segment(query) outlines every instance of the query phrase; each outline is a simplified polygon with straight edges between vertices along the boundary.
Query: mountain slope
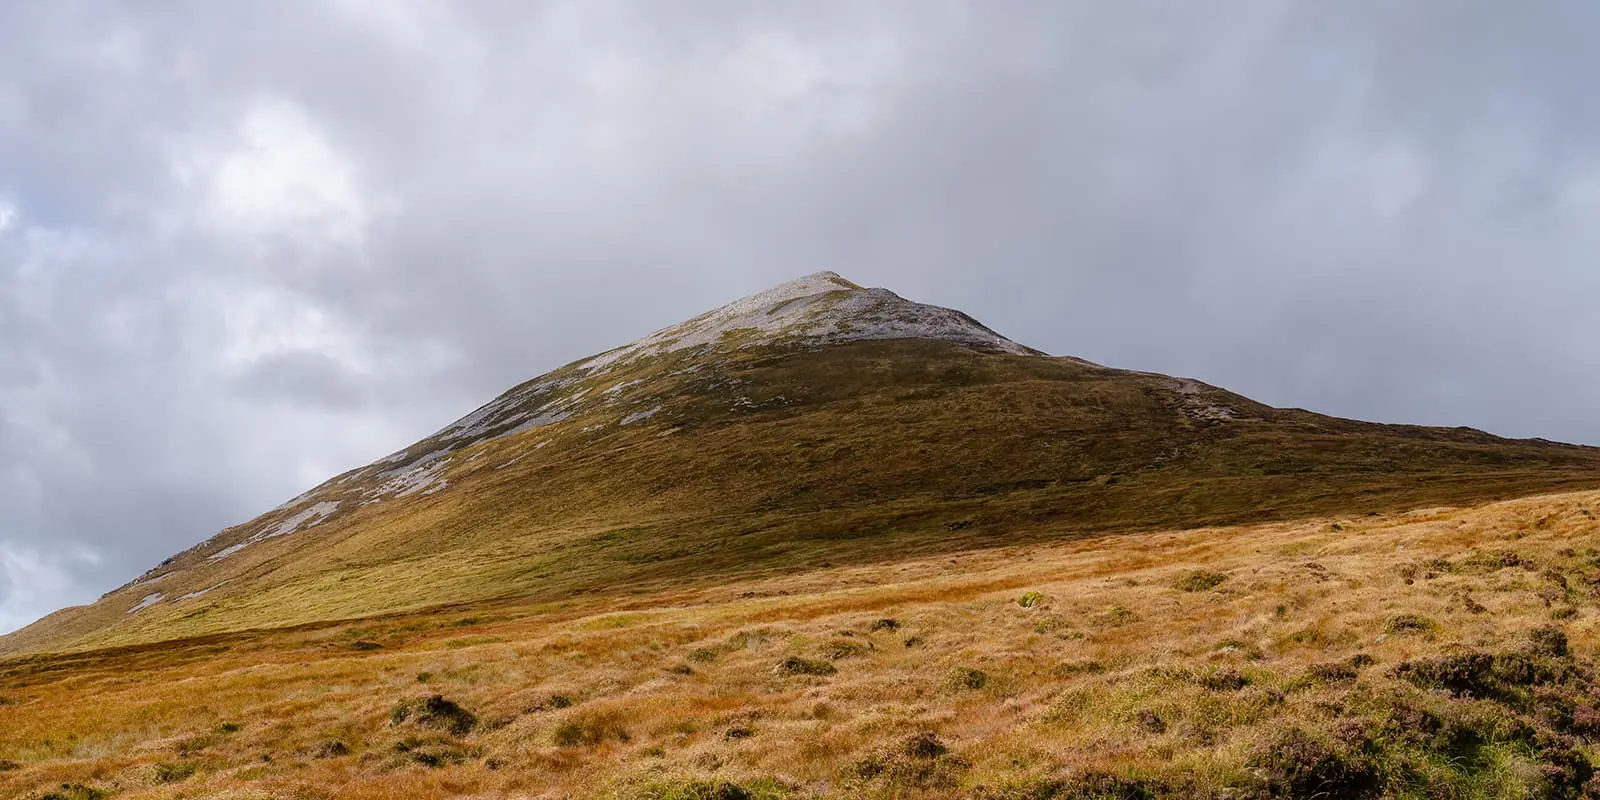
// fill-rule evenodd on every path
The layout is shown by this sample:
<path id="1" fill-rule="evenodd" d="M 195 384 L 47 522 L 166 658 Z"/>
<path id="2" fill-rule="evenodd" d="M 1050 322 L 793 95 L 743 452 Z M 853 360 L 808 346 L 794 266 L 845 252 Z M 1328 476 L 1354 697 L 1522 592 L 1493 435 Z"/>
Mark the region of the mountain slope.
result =
<path id="1" fill-rule="evenodd" d="M 371 615 L 407 608 L 515 596 L 560 603 L 761 574 L 1130 528 L 1197 525 L 1450 504 L 1600 484 L 1600 450 L 1535 441 L 1512 441 L 1469 430 L 1377 425 L 1273 408 L 1195 381 L 1114 369 L 1040 353 L 1006 339 L 959 312 L 921 305 L 823 273 L 787 283 L 529 381 L 411 447 L 340 477 L 174 557 L 94 604 L 59 612 L 0 641 L 0 653 L 79 648 Z"/>

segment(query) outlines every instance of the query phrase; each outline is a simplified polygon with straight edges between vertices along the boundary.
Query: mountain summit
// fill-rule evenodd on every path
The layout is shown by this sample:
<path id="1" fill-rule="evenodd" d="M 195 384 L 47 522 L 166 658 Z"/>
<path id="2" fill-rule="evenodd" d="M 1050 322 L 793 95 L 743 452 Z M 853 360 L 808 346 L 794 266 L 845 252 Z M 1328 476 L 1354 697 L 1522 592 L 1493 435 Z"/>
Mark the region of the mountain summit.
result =
<path id="1" fill-rule="evenodd" d="M 866 340 L 905 339 L 941 340 L 1021 355 L 1039 354 L 1000 335 L 959 311 L 907 301 L 887 289 L 862 287 L 829 270 L 802 277 L 749 296 L 583 362 L 590 370 L 603 370 L 647 356 L 718 345 L 731 340 L 744 347 L 790 343 L 817 345 Z"/>
<path id="2" fill-rule="evenodd" d="M 1050 356 L 1013 342 L 959 311 L 919 304 L 824 271 L 790 281 L 521 384 L 420 442 L 326 483 L 173 557 L 90 605 L 60 611 L 0 641 L 0 653 L 86 648 L 261 627 L 314 623 L 450 603 L 565 602 L 595 591 L 616 594 L 720 583 L 736 577 L 1160 526 L 1191 526 L 1458 503 L 1594 484 L 1600 450 L 1535 441 L 1510 441 L 1472 430 L 1379 425 L 1269 407 L 1197 381 L 1103 367 L 1076 358 Z"/>

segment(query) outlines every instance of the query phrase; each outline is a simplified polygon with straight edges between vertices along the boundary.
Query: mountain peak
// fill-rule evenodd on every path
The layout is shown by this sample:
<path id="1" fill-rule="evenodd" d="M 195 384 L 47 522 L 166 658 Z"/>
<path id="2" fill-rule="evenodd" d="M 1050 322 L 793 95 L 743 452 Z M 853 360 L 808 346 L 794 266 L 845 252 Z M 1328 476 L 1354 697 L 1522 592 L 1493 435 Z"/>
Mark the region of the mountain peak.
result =
<path id="1" fill-rule="evenodd" d="M 580 363 L 586 369 L 602 372 L 643 357 L 688 349 L 729 344 L 739 347 L 779 344 L 820 345 L 874 339 L 933 339 L 1020 355 L 1037 355 L 1035 351 L 998 334 L 960 311 L 908 301 L 888 289 L 863 287 L 829 270 L 790 280 L 653 333 L 641 339 Z"/>
<path id="2" fill-rule="evenodd" d="M 749 300 L 756 297 L 768 296 L 794 298 L 834 291 L 846 291 L 861 290 L 865 288 L 851 281 L 834 271 L 819 271 L 777 285 L 744 299 Z"/>

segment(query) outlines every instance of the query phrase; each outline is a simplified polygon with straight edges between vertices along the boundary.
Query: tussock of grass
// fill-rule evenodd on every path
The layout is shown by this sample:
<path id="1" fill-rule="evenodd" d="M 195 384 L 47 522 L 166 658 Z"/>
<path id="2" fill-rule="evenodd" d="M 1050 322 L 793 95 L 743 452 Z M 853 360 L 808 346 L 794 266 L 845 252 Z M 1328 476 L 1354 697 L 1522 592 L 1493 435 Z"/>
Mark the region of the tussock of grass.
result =
<path id="1" fill-rule="evenodd" d="M 562 747 L 594 747 L 610 741 L 628 742 L 631 738 L 624 716 L 615 711 L 584 711 L 571 715 L 556 727 L 552 736 L 554 743 Z"/>
<path id="2" fill-rule="evenodd" d="M 416 725 L 448 731 L 458 737 L 469 733 L 478 723 L 478 716 L 452 701 L 437 694 L 400 702 L 390 711 L 390 722 L 395 725 L 409 722 Z"/>
<path id="3" fill-rule="evenodd" d="M 1218 586 L 1227 580 L 1228 576 L 1221 573 L 1201 570 L 1188 573 L 1178 579 L 1174 584 L 1175 588 L 1187 592 L 1201 592 L 1210 590 Z"/>
<path id="4" fill-rule="evenodd" d="M 828 662 L 796 657 L 788 657 L 779 662 L 773 670 L 779 674 L 788 675 L 828 676 L 837 673 L 837 668 Z"/>
<path id="5" fill-rule="evenodd" d="M 629 800 L 786 800 L 793 795 L 780 784 L 770 780 L 760 780 L 744 783 L 736 783 L 724 780 L 718 781 L 695 779 L 651 783 L 626 795 Z"/>

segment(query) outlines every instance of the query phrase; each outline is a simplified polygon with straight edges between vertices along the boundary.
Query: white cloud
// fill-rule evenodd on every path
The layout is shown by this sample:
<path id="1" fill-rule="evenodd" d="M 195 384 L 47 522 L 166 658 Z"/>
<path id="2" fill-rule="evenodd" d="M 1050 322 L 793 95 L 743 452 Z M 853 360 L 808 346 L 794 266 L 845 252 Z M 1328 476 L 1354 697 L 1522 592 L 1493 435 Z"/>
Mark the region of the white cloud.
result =
<path id="1" fill-rule="evenodd" d="M 355 172 L 349 160 L 328 141 L 316 121 L 299 104 L 283 99 L 264 99 L 253 104 L 241 117 L 230 141 L 218 154 L 182 161 L 178 170 L 180 179 L 203 190 L 200 217 L 221 233 L 254 238 L 285 237 L 300 243 L 355 247 L 363 243 L 370 210 L 358 188 Z"/>
<path id="2" fill-rule="evenodd" d="M 273 356 L 300 351 L 317 352 L 334 359 L 351 368 L 364 371 L 370 367 L 370 358 L 366 355 L 361 341 L 342 326 L 340 320 L 328 314 L 305 298 L 284 290 L 267 286 L 257 286 L 244 291 L 231 287 L 210 293 L 215 306 L 221 310 L 226 335 L 217 352 L 224 368 L 240 368 Z"/>

